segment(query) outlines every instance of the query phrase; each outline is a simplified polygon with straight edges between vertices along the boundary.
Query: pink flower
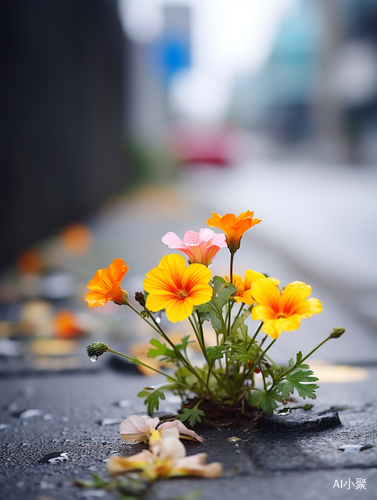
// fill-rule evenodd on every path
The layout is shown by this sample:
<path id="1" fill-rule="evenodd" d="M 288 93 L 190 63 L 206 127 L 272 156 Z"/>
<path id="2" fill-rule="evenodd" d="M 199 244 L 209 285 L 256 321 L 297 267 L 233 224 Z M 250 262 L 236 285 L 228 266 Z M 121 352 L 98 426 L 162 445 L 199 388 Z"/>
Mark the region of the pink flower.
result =
<path id="1" fill-rule="evenodd" d="M 207 228 L 202 228 L 199 233 L 192 231 L 187 231 L 184 237 L 183 242 L 174 232 L 169 232 L 162 238 L 162 242 L 172 249 L 176 249 L 181 251 L 188 256 L 190 264 L 199 263 L 208 267 L 211 263 L 216 254 L 221 247 L 226 247 L 225 236 L 224 234 L 217 234 Z"/>

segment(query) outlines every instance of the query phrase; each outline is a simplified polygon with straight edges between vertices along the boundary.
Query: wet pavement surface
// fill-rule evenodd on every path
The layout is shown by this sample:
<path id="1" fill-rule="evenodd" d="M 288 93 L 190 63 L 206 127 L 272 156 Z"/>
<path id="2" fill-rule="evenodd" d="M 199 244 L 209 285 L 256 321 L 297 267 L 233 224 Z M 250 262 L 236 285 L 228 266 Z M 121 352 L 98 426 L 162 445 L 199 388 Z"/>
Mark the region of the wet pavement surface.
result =
<path id="1" fill-rule="evenodd" d="M 73 256 L 57 250 L 55 239 L 40 245 L 53 271 L 73 278 L 75 293 L 59 298 L 13 294 L 13 302 L 8 298 L 2 305 L 2 332 L 28 301 L 38 299 L 50 304 L 55 310 L 70 305 L 81 321 L 83 333 L 58 345 L 59 339 L 41 334 L 1 336 L 14 344 L 0 344 L 0 444 L 0 499 L 65 500 L 73 498 L 116 498 L 114 494 L 99 490 L 82 490 L 71 483 L 76 478 L 89 479 L 94 472 L 107 477 L 106 460 L 113 454 L 129 455 L 140 451 L 145 446 L 126 444 L 117 433 L 120 420 L 136 413 L 145 414 L 146 410 L 137 392 L 146 386 L 163 382 L 161 377 L 144 377 L 135 367 L 112 356 L 104 356 L 92 364 L 85 353 L 86 344 L 102 339 L 117 351 L 126 352 L 137 342 L 149 340 L 148 332 L 136 321 L 131 311 L 112 304 L 88 311 L 83 300 L 86 285 L 98 268 L 107 267 L 113 258 L 122 257 L 130 267 L 123 284 L 131 295 L 141 289 L 144 276 L 169 251 L 159 240 L 169 231 L 175 231 L 181 238 L 188 229 L 199 231 L 210 215 L 211 197 L 197 201 L 202 186 L 197 186 L 195 201 L 187 194 L 191 184 L 197 182 L 196 177 L 185 174 L 174 187 L 147 188 L 114 201 L 87 222 L 94 236 L 94 244 L 85 255 Z M 328 342 L 309 363 L 320 380 L 314 407 L 309 410 L 280 407 L 279 412 L 259 423 L 257 427 L 201 428 L 205 443 L 186 443 L 187 454 L 208 452 L 207 462 L 220 461 L 224 467 L 223 478 L 214 480 L 180 479 L 159 481 L 153 487 L 150 497 L 165 500 L 198 489 L 202 499 L 227 499 L 232 496 L 260 499 L 300 497 L 305 500 L 324 498 L 375 498 L 377 486 L 377 334 L 373 316 L 361 314 L 358 304 L 349 300 L 359 290 L 374 293 L 362 280 L 351 285 L 334 286 L 334 277 L 313 268 L 309 254 L 306 266 L 285 248 L 258 235 L 256 227 L 243 237 L 241 249 L 237 254 L 236 267 L 240 275 L 249 267 L 281 279 L 284 285 L 298 278 L 312 285 L 314 297 L 321 298 L 325 312 L 304 322 L 299 331 L 282 335 L 270 354 L 278 362 L 285 362 L 300 349 L 305 354 L 327 336 L 334 326 L 343 325 L 347 330 L 341 339 Z M 227 274 L 228 256 L 224 253 L 217 256 L 212 268 L 214 274 Z M 176 399 L 167 397 L 159 411 L 173 414 L 179 406 Z M 3 279 L 3 284 L 24 283 L 25 278 L 11 271 Z M 170 334 L 187 334 L 187 324 L 165 325 Z M 212 208 L 222 214 L 233 209 L 223 201 Z M 224 194 L 226 177 L 218 176 L 217 190 Z M 243 210 L 255 210 L 256 217 L 263 217 L 248 199 Z"/>

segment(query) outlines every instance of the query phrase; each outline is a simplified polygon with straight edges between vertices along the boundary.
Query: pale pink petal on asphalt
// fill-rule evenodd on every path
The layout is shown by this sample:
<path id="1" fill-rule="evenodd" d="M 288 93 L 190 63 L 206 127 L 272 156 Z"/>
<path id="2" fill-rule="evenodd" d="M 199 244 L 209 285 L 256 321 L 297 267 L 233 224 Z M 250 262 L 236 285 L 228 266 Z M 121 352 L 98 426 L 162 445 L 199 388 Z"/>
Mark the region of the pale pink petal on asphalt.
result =
<path id="1" fill-rule="evenodd" d="M 178 437 L 169 436 L 158 441 L 153 445 L 151 449 L 152 453 L 156 456 L 161 460 L 177 460 L 186 456 L 186 450 L 184 446 L 181 442 Z"/>
<path id="2" fill-rule="evenodd" d="M 189 436 L 193 438 L 195 440 L 199 442 L 203 442 L 205 440 L 194 431 L 189 429 L 179 420 L 175 420 L 173 421 L 164 423 L 159 426 L 158 430 L 163 431 L 161 430 L 166 429 L 172 428 L 174 427 L 178 429 L 180 435 Z"/>
<path id="3" fill-rule="evenodd" d="M 119 431 L 123 440 L 127 442 L 143 441 L 147 439 L 150 428 L 155 429 L 159 423 L 159 418 L 154 418 L 147 416 L 134 415 L 127 418 L 120 424 Z"/>
<path id="4" fill-rule="evenodd" d="M 206 455 L 204 452 L 199 454 L 182 458 L 176 461 L 174 465 L 174 470 L 180 470 L 184 471 L 187 475 L 191 475 L 208 478 L 216 478 L 221 476 L 222 472 L 222 466 L 220 463 L 216 462 L 206 465 L 205 466 Z"/>

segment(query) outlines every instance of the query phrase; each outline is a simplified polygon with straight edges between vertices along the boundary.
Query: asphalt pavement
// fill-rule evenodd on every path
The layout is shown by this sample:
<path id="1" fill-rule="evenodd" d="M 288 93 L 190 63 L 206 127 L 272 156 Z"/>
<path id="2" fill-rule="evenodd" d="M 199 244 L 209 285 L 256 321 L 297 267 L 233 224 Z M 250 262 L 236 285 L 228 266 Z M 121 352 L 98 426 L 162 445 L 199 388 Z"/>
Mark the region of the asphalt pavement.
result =
<path id="1" fill-rule="evenodd" d="M 35 338 L 22 338 L 23 350 L 16 355 L 1 357 L 0 384 L 1 403 L 0 416 L 0 498 L 29 500 L 84 498 L 115 498 L 113 494 L 100 490 L 83 490 L 71 484 L 76 477 L 87 479 L 95 472 L 107 478 L 106 461 L 111 454 L 130 454 L 141 450 L 144 445 L 128 445 L 121 440 L 117 428 L 121 420 L 134 413 L 146 413 L 142 400 L 135 395 L 143 386 L 161 383 L 161 377 L 146 377 L 127 364 L 105 356 L 92 364 L 85 354 L 85 345 L 101 339 L 117 350 L 128 351 L 133 344 L 148 341 L 148 333 L 129 310 L 110 304 L 102 308 L 88 310 L 84 301 L 85 286 L 98 268 L 107 267 L 113 258 L 122 257 L 130 268 L 123 283 L 130 295 L 141 289 L 144 276 L 169 251 L 160 238 L 170 230 L 182 237 L 187 230 L 200 231 L 213 211 L 220 214 L 252 210 L 263 222 L 246 233 L 236 257 L 235 272 L 242 275 L 248 267 L 281 279 L 283 285 L 298 279 L 312 285 L 313 295 L 323 302 L 324 312 L 304 321 L 299 331 L 282 334 L 270 355 L 278 362 L 285 362 L 300 349 L 306 353 L 328 335 L 334 326 L 344 326 L 347 332 L 339 339 L 330 341 L 314 356 L 311 366 L 320 380 L 315 405 L 311 410 L 286 410 L 273 416 L 273 424 L 266 422 L 259 428 L 202 428 L 205 443 L 188 443 L 188 454 L 208 452 L 208 461 L 222 461 L 224 468 L 223 478 L 214 480 L 186 479 L 163 480 L 154 484 L 150 497 L 165 500 L 199 489 L 201 499 L 227 499 L 232 495 L 254 499 L 287 498 L 374 498 L 377 485 L 377 400 L 375 388 L 377 380 L 377 338 L 374 299 L 376 295 L 374 253 L 376 233 L 372 229 L 377 213 L 371 194 L 376 175 L 374 171 L 353 172 L 340 167 L 330 171 L 310 165 L 245 164 L 227 169 L 196 168 L 183 171 L 171 185 L 143 187 L 124 197 L 116 198 L 85 222 L 93 234 L 94 242 L 86 254 L 73 256 L 59 251 L 54 237 L 40 244 L 40 250 L 63 275 L 73 277 L 75 292 L 68 298 L 50 299 L 55 307 L 70 304 L 82 321 L 84 334 L 66 342 L 66 351 L 54 356 L 46 349 L 44 362 L 35 347 Z M 228 271 L 228 254 L 223 249 L 210 267 L 214 274 L 225 275 Z M 167 399 L 159 410 L 163 413 L 176 412 L 178 404 L 174 398 Z M 187 334 L 186 324 L 166 325 L 171 334 Z M 8 285 L 21 279 L 11 269 L 2 281 Z M 25 296 L 12 304 L 6 304 L 13 312 L 25 302 Z M 55 452 L 55 464 L 45 458 Z"/>

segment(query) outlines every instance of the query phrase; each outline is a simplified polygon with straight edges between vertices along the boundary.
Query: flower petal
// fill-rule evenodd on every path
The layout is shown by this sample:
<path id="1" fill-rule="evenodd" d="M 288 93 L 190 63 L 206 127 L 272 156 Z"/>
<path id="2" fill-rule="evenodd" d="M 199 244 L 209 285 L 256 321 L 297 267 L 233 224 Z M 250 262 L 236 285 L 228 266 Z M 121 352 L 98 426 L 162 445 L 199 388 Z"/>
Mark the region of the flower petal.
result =
<path id="1" fill-rule="evenodd" d="M 149 433 L 151 428 L 155 429 L 159 423 L 159 418 L 156 417 L 154 418 L 147 416 L 134 415 L 127 418 L 121 422 L 119 429 L 122 439 L 127 442 L 132 442 L 136 441 L 141 442 L 147 439 Z"/>
<path id="2" fill-rule="evenodd" d="M 129 268 L 129 266 L 126 266 L 124 260 L 119 258 L 115 258 L 109 267 L 109 275 L 112 282 L 119 282 L 123 279 Z"/>
<path id="3" fill-rule="evenodd" d="M 165 236 L 162 237 L 161 241 L 165 244 L 170 248 L 173 249 L 179 249 L 186 246 L 182 240 L 176 234 L 172 232 L 168 232 Z"/>
<path id="4" fill-rule="evenodd" d="M 154 460 L 153 454 L 148 450 L 143 450 L 143 451 L 130 457 L 111 456 L 107 464 L 108 471 L 110 475 L 117 475 L 128 471 L 142 469 L 147 466 L 153 464 Z"/>
<path id="5" fill-rule="evenodd" d="M 170 477 L 177 476 L 186 476 L 186 475 L 203 477 L 208 478 L 216 478 L 221 476 L 222 472 L 222 466 L 220 463 L 216 462 L 206 465 L 205 466 L 206 454 L 201 452 L 200 454 L 194 455 L 177 460 L 174 465 L 174 469 L 169 474 Z"/>
<path id="6" fill-rule="evenodd" d="M 184 446 L 181 442 L 178 437 L 178 431 L 175 437 L 169 436 L 157 441 L 155 445 L 151 449 L 152 453 L 156 456 L 162 461 L 167 460 L 177 460 L 186 456 L 186 450 Z"/>
<path id="7" fill-rule="evenodd" d="M 266 278 L 262 278 L 252 283 L 251 289 L 251 293 L 257 303 L 267 306 L 276 311 L 280 310 L 279 309 L 279 291 L 276 285 Z"/>
<path id="8" fill-rule="evenodd" d="M 165 422 L 160 425 L 158 429 L 165 432 L 168 429 L 173 428 L 177 428 L 179 432 L 179 435 L 188 436 L 199 442 L 203 442 L 205 440 L 194 431 L 189 429 L 179 420 L 173 420 L 175 421 Z"/>
<path id="9" fill-rule="evenodd" d="M 100 292 L 94 291 L 92 291 L 87 293 L 85 297 L 85 301 L 88 303 L 89 308 L 95 307 L 97 306 L 101 306 L 105 305 L 108 301 L 106 295 Z"/>

